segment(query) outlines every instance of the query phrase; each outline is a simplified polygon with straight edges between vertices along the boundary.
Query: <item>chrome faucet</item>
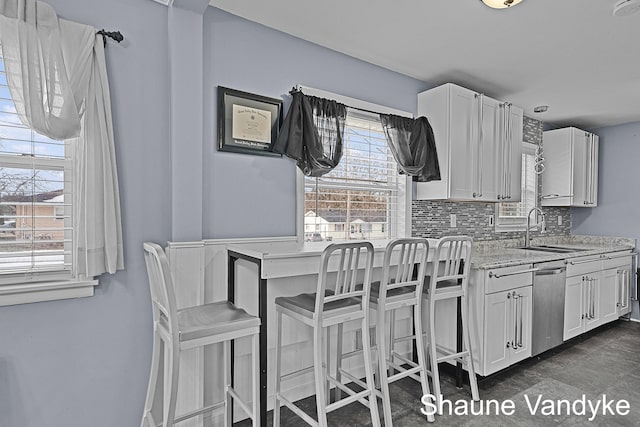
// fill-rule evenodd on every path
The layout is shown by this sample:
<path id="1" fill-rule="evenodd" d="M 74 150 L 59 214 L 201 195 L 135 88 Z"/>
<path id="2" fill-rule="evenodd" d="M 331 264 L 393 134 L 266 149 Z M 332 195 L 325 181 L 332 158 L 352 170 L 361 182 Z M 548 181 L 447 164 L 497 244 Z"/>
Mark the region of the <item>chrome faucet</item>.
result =
<path id="1" fill-rule="evenodd" d="M 530 232 L 532 228 L 539 227 L 540 232 L 543 233 L 546 231 L 546 224 L 545 215 L 543 211 L 538 207 L 533 207 L 529 212 L 527 216 L 527 221 L 525 239 L 525 247 L 530 247 Z M 531 214 L 534 211 L 538 213 L 542 216 L 542 220 L 540 224 L 536 224 L 532 227 L 530 224 Z"/>

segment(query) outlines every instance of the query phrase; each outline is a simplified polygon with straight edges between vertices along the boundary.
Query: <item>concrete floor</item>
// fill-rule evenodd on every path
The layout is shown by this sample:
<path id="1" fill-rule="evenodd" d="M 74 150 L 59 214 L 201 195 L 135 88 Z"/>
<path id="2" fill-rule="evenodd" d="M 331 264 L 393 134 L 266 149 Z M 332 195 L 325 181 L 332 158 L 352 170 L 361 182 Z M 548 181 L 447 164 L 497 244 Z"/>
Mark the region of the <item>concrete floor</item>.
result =
<path id="1" fill-rule="evenodd" d="M 516 409 L 513 415 L 496 415 L 493 406 L 491 415 L 466 415 L 446 414 L 436 417 L 436 424 L 451 426 L 543 426 L 549 425 L 574 426 L 640 426 L 640 323 L 623 321 L 618 321 L 588 333 L 543 354 L 523 362 L 505 371 L 483 379 L 479 383 L 481 401 L 495 399 L 501 402 L 512 400 Z M 393 419 L 394 425 L 404 427 L 426 425 L 425 418 L 420 412 L 422 394 L 418 383 L 409 378 L 391 385 Z M 602 415 L 601 409 L 593 421 L 589 422 L 590 412 L 587 406 L 587 415 L 566 414 L 566 408 L 562 408 L 561 413 L 541 415 L 540 411 L 545 406 L 548 412 L 550 407 L 544 400 L 567 400 L 571 403 L 582 399 L 584 394 L 586 405 L 595 404 L 605 396 L 607 400 L 619 401 L 623 399 L 629 402 L 630 409 L 627 415 Z M 330 426 L 371 426 L 369 409 L 358 403 L 353 403 L 328 415 Z M 456 389 L 453 377 L 445 374 L 442 381 L 444 398 L 453 402 L 453 409 L 461 406 L 455 402 L 461 399 L 470 401 L 469 389 L 467 385 L 461 390 Z M 301 426 L 306 424 L 288 409 L 282 408 L 282 426 Z M 315 402 L 312 397 L 298 403 L 315 418 Z M 525 395 L 533 407 L 540 394 L 543 400 L 536 415 L 531 414 Z M 578 404 L 574 407 L 580 411 L 582 405 Z M 615 411 L 615 402 L 611 407 Z"/>

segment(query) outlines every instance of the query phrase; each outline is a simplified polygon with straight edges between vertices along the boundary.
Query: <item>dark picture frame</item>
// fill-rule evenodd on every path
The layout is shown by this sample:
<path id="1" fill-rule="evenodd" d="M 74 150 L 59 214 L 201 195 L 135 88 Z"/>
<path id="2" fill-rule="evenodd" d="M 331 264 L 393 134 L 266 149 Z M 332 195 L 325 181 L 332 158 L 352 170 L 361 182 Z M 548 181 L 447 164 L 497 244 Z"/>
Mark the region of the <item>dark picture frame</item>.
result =
<path id="1" fill-rule="evenodd" d="M 283 100 L 262 96 L 224 87 L 218 85 L 218 150 L 222 151 L 267 156 L 281 157 L 281 154 L 272 152 L 272 147 L 276 140 L 283 120 L 282 116 Z"/>

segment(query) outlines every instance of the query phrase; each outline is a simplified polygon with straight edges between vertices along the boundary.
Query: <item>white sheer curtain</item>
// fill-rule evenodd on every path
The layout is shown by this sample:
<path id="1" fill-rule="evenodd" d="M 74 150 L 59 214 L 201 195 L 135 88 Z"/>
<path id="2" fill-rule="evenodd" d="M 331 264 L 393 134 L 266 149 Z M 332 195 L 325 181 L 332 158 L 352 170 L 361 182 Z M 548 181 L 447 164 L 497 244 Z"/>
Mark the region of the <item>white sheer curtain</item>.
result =
<path id="1" fill-rule="evenodd" d="M 0 37 L 8 83 L 18 114 L 23 122 L 45 136 L 56 139 L 71 139 L 74 159 L 73 223 L 74 227 L 74 267 L 78 277 L 93 277 L 106 272 L 112 273 L 123 268 L 123 252 L 119 196 L 109 90 L 102 37 L 96 35 L 96 29 L 90 26 L 59 19 L 53 9 L 44 2 L 32 0 L 0 0 Z"/>

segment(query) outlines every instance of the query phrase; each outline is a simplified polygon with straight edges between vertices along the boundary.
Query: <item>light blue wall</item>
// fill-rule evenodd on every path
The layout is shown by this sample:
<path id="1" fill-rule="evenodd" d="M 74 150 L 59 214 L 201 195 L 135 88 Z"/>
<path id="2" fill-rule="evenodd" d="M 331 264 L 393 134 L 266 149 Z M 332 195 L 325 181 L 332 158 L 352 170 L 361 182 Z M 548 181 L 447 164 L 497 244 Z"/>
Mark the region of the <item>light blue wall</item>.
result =
<path id="1" fill-rule="evenodd" d="M 204 108 L 202 156 L 189 141 L 189 154 L 172 161 L 171 153 L 180 147 L 180 138 L 172 138 L 169 31 L 180 31 L 181 20 L 171 20 L 166 7 L 149 0 L 48 0 L 61 17 L 103 28 L 120 30 L 127 40 L 120 46 L 110 42 L 107 51 L 122 202 L 126 270 L 115 275 L 102 277 L 93 298 L 0 307 L 0 427 L 132 427 L 139 426 L 151 358 L 151 318 L 149 294 L 141 247 L 143 241 L 152 240 L 165 244 L 169 239 L 292 235 L 295 231 L 295 167 L 292 160 L 216 152 L 216 86 L 221 85 L 273 97 L 283 97 L 294 84 L 300 83 L 412 112 L 416 110 L 416 94 L 429 85 L 283 34 L 209 7 L 204 16 Z M 186 187 L 177 172 L 189 167 L 202 169 L 202 183 L 194 182 L 193 204 L 183 197 L 172 197 L 173 190 Z M 202 205 L 202 236 L 197 236 L 199 224 L 181 225 L 180 211 Z M 187 79 L 172 90 L 193 89 L 195 83 Z M 184 116 L 172 119 L 185 126 Z M 173 62 L 174 70 L 182 64 Z"/>
<path id="2" fill-rule="evenodd" d="M 148 287 L 144 270 L 141 243 L 147 239 L 166 243 L 171 233 L 170 160 L 167 34 L 167 8 L 149 0 L 48 0 L 61 17 L 112 30 L 120 30 L 127 39 L 123 46 L 110 42 L 106 50 L 110 84 L 123 217 L 126 270 L 115 275 L 102 277 L 94 297 L 5 307 L 0 307 L 0 427 L 131 427 L 139 425 L 149 369 L 151 349 L 151 316 Z"/>
<path id="3" fill-rule="evenodd" d="M 430 87 L 425 83 L 370 64 L 234 16 L 215 8 L 209 8 L 204 15 L 205 83 L 204 168 L 203 233 L 206 238 L 295 235 L 295 163 L 289 158 L 273 158 L 220 152 L 216 152 L 217 85 L 288 101 L 288 91 L 297 83 L 414 113 L 417 106 L 417 93 Z"/>
<path id="4" fill-rule="evenodd" d="M 572 234 L 579 234 L 617 236 L 635 238 L 637 243 L 640 242 L 640 181 L 638 174 L 640 155 L 640 122 L 636 122 L 617 126 L 608 127 L 592 130 L 595 134 L 599 135 L 599 167 L 598 190 L 598 206 L 594 208 L 572 208 Z M 638 318 L 637 303 L 634 303 L 634 318 Z"/>

